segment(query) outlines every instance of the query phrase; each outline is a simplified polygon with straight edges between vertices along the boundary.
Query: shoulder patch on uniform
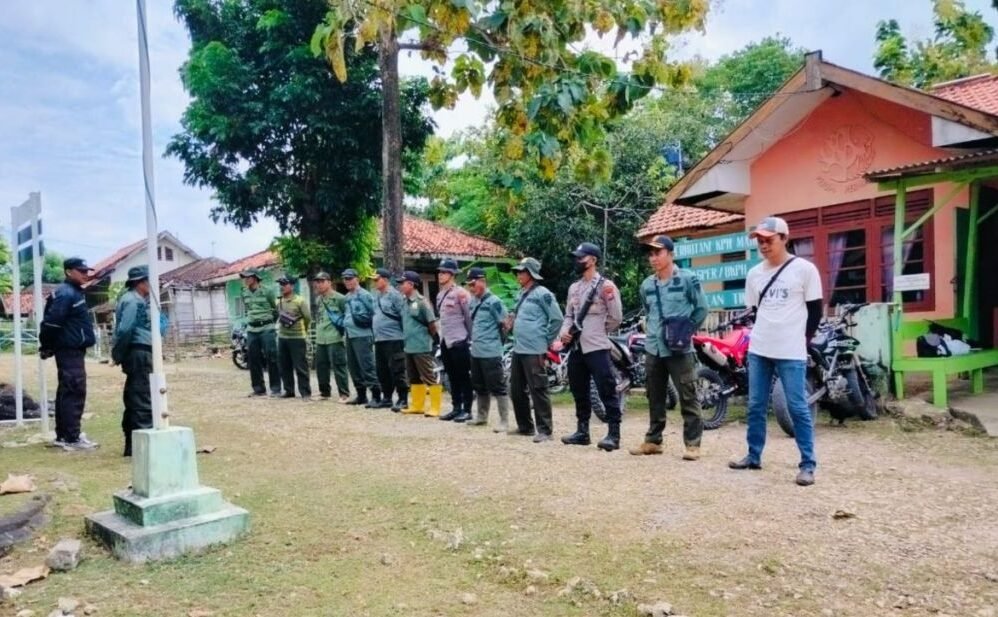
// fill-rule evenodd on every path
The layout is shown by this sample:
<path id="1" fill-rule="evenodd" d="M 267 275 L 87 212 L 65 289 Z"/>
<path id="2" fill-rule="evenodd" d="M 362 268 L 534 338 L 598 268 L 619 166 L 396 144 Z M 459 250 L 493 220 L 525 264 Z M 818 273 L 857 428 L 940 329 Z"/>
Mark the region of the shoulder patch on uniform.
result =
<path id="1" fill-rule="evenodd" d="M 615 297 L 616 291 L 615 287 L 611 282 L 603 287 L 602 293 L 603 297 L 607 300 L 611 300 Z"/>

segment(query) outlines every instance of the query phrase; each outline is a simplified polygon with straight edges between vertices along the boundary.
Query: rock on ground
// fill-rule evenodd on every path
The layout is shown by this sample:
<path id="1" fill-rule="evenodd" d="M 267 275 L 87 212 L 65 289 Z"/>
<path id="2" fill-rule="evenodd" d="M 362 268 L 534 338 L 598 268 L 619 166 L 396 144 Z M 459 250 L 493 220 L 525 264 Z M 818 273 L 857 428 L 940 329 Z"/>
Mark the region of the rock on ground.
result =
<path id="1" fill-rule="evenodd" d="M 79 564 L 81 556 L 82 547 L 80 541 L 76 539 L 61 539 L 50 552 L 46 560 L 46 565 L 53 570 L 62 571 L 69 571 L 75 569 Z"/>

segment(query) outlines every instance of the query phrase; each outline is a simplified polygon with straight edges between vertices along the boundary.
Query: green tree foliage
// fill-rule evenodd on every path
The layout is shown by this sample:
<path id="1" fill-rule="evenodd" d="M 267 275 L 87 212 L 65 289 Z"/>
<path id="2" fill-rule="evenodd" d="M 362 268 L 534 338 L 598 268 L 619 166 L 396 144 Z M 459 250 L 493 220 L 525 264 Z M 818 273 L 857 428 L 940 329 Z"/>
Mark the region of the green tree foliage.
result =
<path id="1" fill-rule="evenodd" d="M 881 77 L 894 82 L 919 88 L 928 88 L 934 84 L 994 70 L 997 65 L 989 47 L 994 39 L 994 30 L 979 12 L 966 10 L 963 0 L 932 0 L 935 32 L 934 38 L 911 42 L 903 34 L 897 21 L 893 19 L 878 22 L 876 34 L 877 48 L 874 59 L 874 65 Z M 998 9 L 998 1 L 993 6 Z"/>
<path id="2" fill-rule="evenodd" d="M 381 46 L 404 35 L 416 37 L 424 58 L 435 62 L 439 70 L 431 85 L 431 101 L 436 108 L 453 107 L 461 93 L 468 92 L 477 97 L 487 86 L 497 99 L 496 136 L 506 160 L 530 160 L 546 180 L 553 180 L 561 164 L 572 161 L 580 178 L 609 178 L 611 159 L 603 144 L 605 122 L 626 112 L 657 85 L 682 83 L 689 76 L 685 66 L 667 60 L 668 37 L 704 26 L 708 0 L 596 0 L 585 2 L 566 0 L 495 2 L 483 0 L 330 0 L 330 12 L 316 31 L 312 49 L 325 53 L 339 79 L 347 80 L 346 38 L 354 36 L 356 50 L 374 42 Z M 584 38 L 590 33 L 614 37 L 615 45 L 626 39 L 643 43 L 640 49 L 622 56 L 624 71 L 613 58 L 584 45 Z M 455 58 L 448 56 L 448 49 L 457 42 L 462 49 Z M 506 179 L 510 185 L 518 179 L 511 174 Z M 589 156 L 576 156 L 584 150 Z"/>
<path id="3" fill-rule="evenodd" d="M 65 273 L 62 265 L 65 257 L 55 252 L 47 252 L 43 257 L 42 278 L 43 283 L 48 284 L 57 284 L 62 282 L 65 278 Z M 33 284 L 34 280 L 34 273 L 33 262 L 29 261 L 20 264 L 20 282 L 22 286 L 28 286 Z"/>
<path id="4" fill-rule="evenodd" d="M 608 123 L 603 145 L 611 158 L 612 175 L 604 182 L 583 182 L 573 172 L 574 164 L 561 166 L 553 180 L 547 181 L 526 161 L 504 162 L 499 126 L 468 130 L 445 141 L 432 139 L 424 152 L 422 187 L 431 204 L 426 214 L 466 230 L 488 236 L 518 253 L 542 259 L 547 284 L 563 297 L 573 277 L 569 251 L 583 241 L 595 242 L 606 250 L 604 269 L 621 287 L 625 308 L 637 308 L 637 288 L 649 269 L 634 235 L 660 204 L 667 189 L 677 178 L 677 171 L 664 161 L 663 147 L 680 145 L 687 168 L 720 142 L 728 132 L 758 105 L 802 66 L 802 51 L 785 38 L 767 38 L 710 64 L 700 59 L 690 64 L 691 74 L 687 84 L 643 99 L 627 115 Z M 512 202 L 503 187 L 503 165 L 520 165 L 516 172 L 522 179 L 519 199 Z M 604 214 L 606 218 L 606 238 L 604 244 Z"/>
<path id="5" fill-rule="evenodd" d="M 348 83 L 337 82 L 325 61 L 315 58 L 309 49 L 309 38 L 327 10 L 324 0 L 176 0 L 175 11 L 191 33 L 192 43 L 189 58 L 180 71 L 183 82 L 192 99 L 181 120 L 183 131 L 173 137 L 166 152 L 184 162 L 186 183 L 213 189 L 217 204 L 209 215 L 244 230 L 264 215 L 275 220 L 285 235 L 276 245 L 299 273 L 319 267 L 367 264 L 375 244 L 372 238 L 354 231 L 371 227 L 379 209 L 381 144 L 380 89 L 374 56 L 368 52 L 349 53 L 355 77 Z M 428 88 L 424 79 L 403 83 L 401 102 L 404 144 L 418 153 L 433 129 L 424 112 Z"/>
<path id="6" fill-rule="evenodd" d="M 0 237 L 0 294 L 6 294 L 11 292 L 13 286 L 11 261 L 12 259 L 9 247 L 3 237 Z"/>

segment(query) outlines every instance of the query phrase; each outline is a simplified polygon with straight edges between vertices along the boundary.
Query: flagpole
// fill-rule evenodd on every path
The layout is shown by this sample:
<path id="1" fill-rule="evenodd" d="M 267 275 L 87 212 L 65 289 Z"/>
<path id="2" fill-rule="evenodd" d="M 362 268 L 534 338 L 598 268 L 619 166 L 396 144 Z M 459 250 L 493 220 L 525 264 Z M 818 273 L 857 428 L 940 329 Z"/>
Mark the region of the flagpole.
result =
<path id="1" fill-rule="evenodd" d="M 157 429 L 169 427 L 165 372 L 163 367 L 162 342 L 160 327 L 158 244 L 158 226 L 155 206 L 150 95 L 150 73 L 145 0 L 136 0 L 137 15 L 141 103 L 142 149 L 143 172 L 146 214 L 149 298 L 149 311 L 151 328 L 153 371 L 151 377 L 151 398 L 153 410 L 153 426 Z"/>
<path id="2" fill-rule="evenodd" d="M 12 230 L 12 247 L 13 267 L 12 272 L 13 312 L 14 354 L 15 403 L 15 414 L 16 426 L 21 427 L 23 423 L 23 387 L 22 358 L 21 294 L 20 283 L 20 267 L 18 233 L 18 208 L 11 208 Z"/>

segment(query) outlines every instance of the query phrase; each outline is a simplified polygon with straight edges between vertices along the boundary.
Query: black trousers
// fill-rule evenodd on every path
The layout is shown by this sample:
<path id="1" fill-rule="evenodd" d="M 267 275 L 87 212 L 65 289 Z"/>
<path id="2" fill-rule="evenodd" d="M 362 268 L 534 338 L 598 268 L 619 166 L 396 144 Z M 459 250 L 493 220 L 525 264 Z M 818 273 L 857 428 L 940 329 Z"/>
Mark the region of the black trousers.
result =
<path id="1" fill-rule="evenodd" d="M 390 400 L 394 391 L 401 395 L 408 391 L 408 383 L 405 362 L 404 344 L 402 340 L 375 341 L 375 356 L 376 370 L 383 397 Z"/>
<path id="2" fill-rule="evenodd" d="M 457 343 L 447 346 L 441 338 L 441 358 L 450 382 L 452 405 L 455 410 L 462 410 L 471 413 L 473 394 L 470 371 L 471 367 L 470 347 L 467 341 Z"/>
<path id="3" fill-rule="evenodd" d="M 537 432 L 549 435 L 553 432 L 552 412 L 545 367 L 545 355 L 522 354 L 512 353 L 510 384 L 510 396 L 519 432 L 526 434 L 532 434 L 536 425 Z M 533 418 L 531 414 L 531 402 L 533 406 Z"/>
<path id="4" fill-rule="evenodd" d="M 278 350 L 280 369 L 285 395 L 294 394 L 296 377 L 298 384 L 298 391 L 303 398 L 311 397 L 310 374 L 307 359 L 307 348 L 305 339 L 278 338 Z"/>
<path id="5" fill-rule="evenodd" d="M 347 357 L 349 372 L 355 388 L 358 393 L 365 388 L 374 388 L 379 386 L 376 374 L 373 347 L 373 337 L 369 336 L 346 338 Z"/>
<path id="6" fill-rule="evenodd" d="M 266 385 L 264 381 L 264 367 L 267 370 L 271 394 L 281 394 L 281 376 L 278 358 L 276 333 L 273 329 L 260 332 L 247 332 L 248 356 L 248 361 L 252 387 L 253 391 L 258 394 L 266 394 Z"/>
<path id="7" fill-rule="evenodd" d="M 60 349 L 55 352 L 58 380 L 58 384 L 55 403 L 56 433 L 57 439 L 67 442 L 74 442 L 78 440 L 81 429 L 81 420 L 85 405 L 87 389 L 87 380 L 85 368 L 85 349 Z"/>
<path id="8" fill-rule="evenodd" d="M 471 381 L 474 392 L 479 395 L 507 396 L 507 385 L 500 357 L 480 358 L 471 357 Z"/>
<path id="9" fill-rule="evenodd" d="M 152 353 L 150 349 L 132 347 L 121 368 L 126 376 L 123 394 L 124 411 L 122 421 L 122 429 L 126 436 L 130 436 L 132 431 L 140 429 L 153 429 L 153 422 L 151 398 L 151 383 L 150 376 L 153 370 Z"/>
<path id="10" fill-rule="evenodd" d="M 685 446 L 699 446 L 704 429 L 699 402 L 696 396 L 696 377 L 694 353 L 662 357 L 646 354 L 646 372 L 647 376 L 646 393 L 649 403 L 650 424 L 644 440 L 649 443 L 661 444 L 663 432 L 666 425 L 666 406 L 668 382 L 671 377 L 679 393 L 679 402 L 684 424 L 683 437 Z"/>
<path id="11" fill-rule="evenodd" d="M 607 424 L 619 423 L 621 419 L 620 401 L 612 366 L 612 360 L 609 350 L 596 350 L 583 354 L 580 348 L 576 348 L 569 356 L 568 371 L 569 385 L 575 402 L 577 421 L 588 424 L 592 414 L 591 401 L 590 378 L 595 383 L 598 394 L 606 410 Z"/>

